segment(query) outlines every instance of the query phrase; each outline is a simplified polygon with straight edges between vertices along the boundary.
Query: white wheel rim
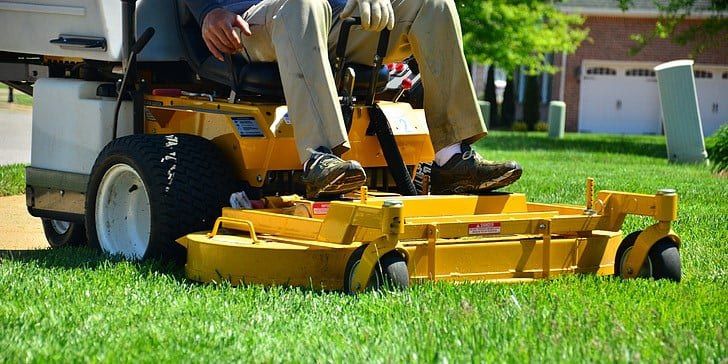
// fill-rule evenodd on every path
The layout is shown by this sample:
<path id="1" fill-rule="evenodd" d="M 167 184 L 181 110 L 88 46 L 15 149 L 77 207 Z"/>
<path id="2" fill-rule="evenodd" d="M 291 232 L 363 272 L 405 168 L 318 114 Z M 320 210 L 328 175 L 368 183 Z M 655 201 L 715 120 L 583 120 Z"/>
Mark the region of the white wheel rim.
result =
<path id="1" fill-rule="evenodd" d="M 151 229 L 151 220 L 149 196 L 146 187 L 138 173 L 127 164 L 116 164 L 107 170 L 100 183 L 95 206 L 96 219 L 95 224 L 98 240 L 103 251 L 113 255 L 121 255 L 128 259 L 137 260 L 143 258 L 148 248 Z"/>
<path id="2" fill-rule="evenodd" d="M 647 278 L 652 277 L 652 264 L 651 260 L 649 256 L 647 256 L 637 276 L 640 277 Z M 620 276 L 623 277 L 626 275 L 626 264 L 633 248 L 633 246 L 629 246 L 625 251 L 622 256 L 620 260 Z"/>
<path id="3" fill-rule="evenodd" d="M 51 226 L 55 232 L 59 235 L 63 235 L 67 233 L 69 231 L 71 224 L 71 222 L 52 219 L 50 222 Z"/>

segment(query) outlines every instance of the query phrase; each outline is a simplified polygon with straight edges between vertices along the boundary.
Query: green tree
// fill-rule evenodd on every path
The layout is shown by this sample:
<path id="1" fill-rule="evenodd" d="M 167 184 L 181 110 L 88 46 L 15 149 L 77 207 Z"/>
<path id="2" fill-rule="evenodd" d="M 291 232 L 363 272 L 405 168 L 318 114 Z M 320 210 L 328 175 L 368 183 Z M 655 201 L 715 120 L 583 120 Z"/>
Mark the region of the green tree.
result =
<path id="1" fill-rule="evenodd" d="M 634 54 L 654 39 L 669 39 L 676 44 L 683 45 L 692 44 L 695 53 L 700 53 L 710 49 L 728 46 L 728 0 L 654 0 L 654 4 L 660 12 L 660 16 L 657 21 L 654 29 L 649 33 L 631 35 L 633 40 L 638 44 L 632 50 Z M 697 23 L 687 23 L 685 19 L 696 13 L 704 14 L 708 16 Z M 616 0 L 625 12 L 632 5 L 634 0 Z"/>
<path id="2" fill-rule="evenodd" d="M 530 73 L 547 72 L 555 72 L 556 68 L 545 61 L 546 54 L 564 51 L 572 54 L 587 36 L 588 30 L 581 28 L 584 19 L 580 16 L 561 13 L 550 1 L 534 0 L 456 0 L 463 30 L 463 38 L 466 56 L 469 60 L 487 64 L 493 64 L 502 69 L 515 69 L 520 66 L 525 66 Z"/>

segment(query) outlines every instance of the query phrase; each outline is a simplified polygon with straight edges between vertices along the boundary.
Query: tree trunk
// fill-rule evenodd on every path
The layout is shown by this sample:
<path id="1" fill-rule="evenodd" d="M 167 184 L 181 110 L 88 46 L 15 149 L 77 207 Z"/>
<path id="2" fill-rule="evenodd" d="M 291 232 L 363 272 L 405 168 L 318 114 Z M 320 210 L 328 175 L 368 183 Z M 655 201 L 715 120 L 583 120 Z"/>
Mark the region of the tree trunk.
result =
<path id="1" fill-rule="evenodd" d="M 494 81 L 494 76 L 495 66 L 491 65 L 488 69 L 485 90 L 485 100 L 490 103 L 490 113 L 489 117 L 491 127 L 495 127 L 499 125 L 498 114 L 498 107 L 496 97 L 496 89 Z"/>
<path id="2" fill-rule="evenodd" d="M 516 101 L 514 89 L 515 85 L 514 79 L 512 74 L 509 74 L 507 78 L 507 83 L 504 91 L 502 107 L 501 114 L 501 121 L 505 127 L 510 128 L 515 120 L 516 106 Z"/>
<path id="3" fill-rule="evenodd" d="M 536 124 L 540 119 L 540 102 L 541 94 L 540 96 L 539 74 L 534 76 L 527 76 L 526 79 L 524 102 L 524 120 L 528 126 L 528 130 L 534 130 Z"/>

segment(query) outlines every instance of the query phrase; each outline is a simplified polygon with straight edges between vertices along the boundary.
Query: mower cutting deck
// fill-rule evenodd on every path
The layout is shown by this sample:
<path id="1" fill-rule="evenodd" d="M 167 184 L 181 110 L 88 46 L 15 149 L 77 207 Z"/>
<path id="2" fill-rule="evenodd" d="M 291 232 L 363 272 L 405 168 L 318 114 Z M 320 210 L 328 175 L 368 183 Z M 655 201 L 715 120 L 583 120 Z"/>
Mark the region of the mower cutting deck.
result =
<path id="1" fill-rule="evenodd" d="M 327 202 L 314 202 L 297 198 L 273 199 L 266 202 L 271 208 L 244 210 L 224 208 L 212 231 L 190 234 L 177 240 L 187 248 L 186 274 L 191 279 L 204 282 L 229 281 L 233 284 L 269 284 L 302 286 L 317 289 L 357 292 L 388 280 L 392 284 L 403 287 L 412 282 L 428 280 L 492 280 L 513 281 L 537 279 L 568 273 L 610 275 L 616 272 L 623 277 L 648 276 L 680 280 L 679 256 L 674 260 L 680 240 L 671 229 L 671 222 L 676 218 L 677 196 L 673 190 L 661 190 L 655 196 L 602 190 L 593 201 L 588 181 L 586 206 L 532 203 L 522 194 L 505 193 L 482 196 L 454 196 L 374 197 L 363 188 L 357 199 Z M 627 214 L 653 217 L 657 222 L 638 234 L 635 242 L 624 241 L 629 247 L 623 249 L 621 226 Z M 659 254 L 652 251 L 658 246 Z"/>

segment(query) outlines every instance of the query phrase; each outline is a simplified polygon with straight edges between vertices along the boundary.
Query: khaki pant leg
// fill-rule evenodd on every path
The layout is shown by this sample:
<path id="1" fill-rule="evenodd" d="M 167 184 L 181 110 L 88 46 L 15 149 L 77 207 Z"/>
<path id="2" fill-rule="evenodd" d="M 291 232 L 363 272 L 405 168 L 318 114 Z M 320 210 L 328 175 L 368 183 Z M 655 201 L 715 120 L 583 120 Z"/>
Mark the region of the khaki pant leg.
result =
<path id="1" fill-rule="evenodd" d="M 277 61 L 279 67 L 290 118 L 293 126 L 299 156 L 302 162 L 308 159 L 310 155 L 309 149 L 314 149 L 320 146 L 331 148 L 348 149 L 349 145 L 328 56 L 327 42 L 331 26 L 332 10 L 327 0 L 265 0 L 245 12 L 244 19 L 250 24 L 253 35 L 242 40 L 252 62 L 264 62 Z"/>
<path id="2" fill-rule="evenodd" d="M 463 140 L 471 143 L 486 135 L 487 131 L 477 100 L 463 51 L 461 27 L 454 0 L 392 0 L 395 16 L 395 27 L 391 33 L 389 48 L 385 62 L 394 62 L 399 61 L 413 54 L 418 62 L 424 88 L 424 106 L 432 143 L 436 151 Z M 354 27 L 351 32 L 347 49 L 347 58 L 356 63 L 371 64 L 378 40 L 379 34 Z M 338 34 L 341 21 L 337 20 L 332 33 Z M 329 39 L 330 51 L 335 45 L 335 39 Z"/>

